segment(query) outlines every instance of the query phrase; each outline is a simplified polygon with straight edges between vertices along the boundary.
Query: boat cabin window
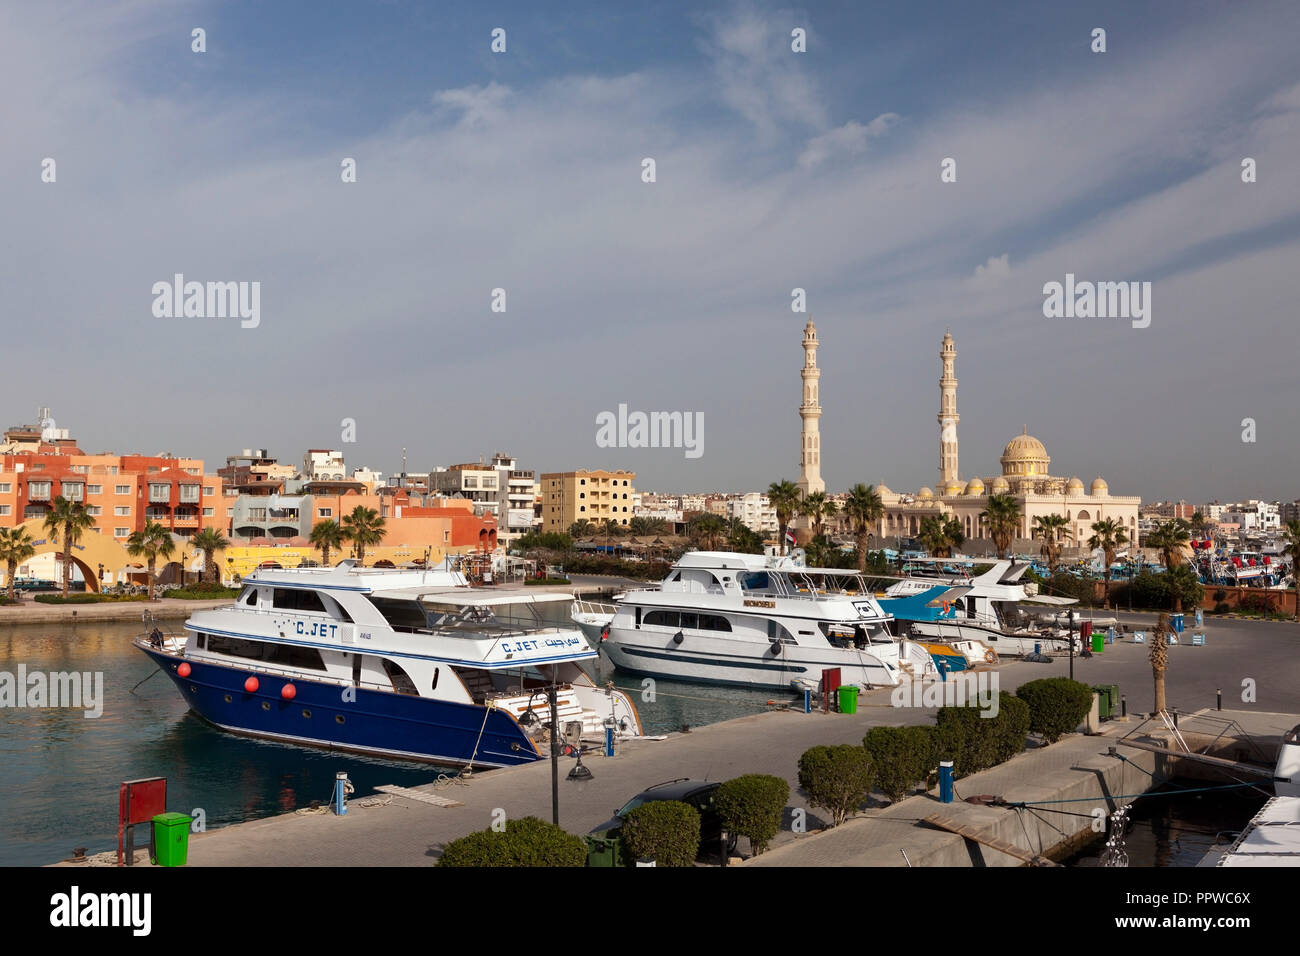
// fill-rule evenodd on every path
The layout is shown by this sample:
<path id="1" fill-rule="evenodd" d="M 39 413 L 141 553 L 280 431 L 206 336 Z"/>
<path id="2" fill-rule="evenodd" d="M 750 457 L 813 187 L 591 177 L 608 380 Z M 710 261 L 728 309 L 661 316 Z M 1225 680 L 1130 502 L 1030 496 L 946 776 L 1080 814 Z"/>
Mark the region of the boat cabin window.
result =
<path id="1" fill-rule="evenodd" d="M 331 596 L 321 594 L 320 597 L 327 612 L 335 619 L 353 623 L 353 619 L 348 611 Z"/>
<path id="2" fill-rule="evenodd" d="M 428 630 L 429 622 L 420 603 L 413 600 L 401 600 L 371 596 L 370 601 L 381 614 L 390 626 L 397 630 Z"/>
<path id="3" fill-rule="evenodd" d="M 239 599 L 239 603 L 250 606 L 257 606 L 257 601 L 258 589 L 253 586 L 247 586 L 244 590 Z"/>
<path id="4" fill-rule="evenodd" d="M 418 691 L 413 681 L 402 667 L 394 661 L 384 658 L 381 663 L 386 674 L 393 685 L 395 691 L 400 694 L 418 696 Z"/>
<path id="5" fill-rule="evenodd" d="M 768 630 L 768 637 L 770 641 L 779 642 L 783 644 L 796 645 L 797 641 L 783 625 L 774 619 L 770 618 L 767 620 Z"/>
<path id="6" fill-rule="evenodd" d="M 647 625 L 655 625 L 673 628 L 682 628 L 731 632 L 730 622 L 724 617 L 715 614 L 688 612 L 681 612 L 674 610 L 654 610 L 644 614 L 643 623 Z"/>
<path id="7" fill-rule="evenodd" d="M 313 590 L 274 588 L 272 606 L 277 609 L 305 612 L 327 613 L 324 605 L 319 594 Z"/>
<path id="8" fill-rule="evenodd" d="M 757 572 L 746 572 L 738 577 L 738 582 L 743 590 L 764 591 L 772 590 L 772 583 L 767 571 L 759 571 Z"/>
<path id="9" fill-rule="evenodd" d="M 207 636 L 207 648 L 209 652 L 301 669 L 326 671 L 320 652 L 314 648 L 252 640 L 212 634 Z"/>

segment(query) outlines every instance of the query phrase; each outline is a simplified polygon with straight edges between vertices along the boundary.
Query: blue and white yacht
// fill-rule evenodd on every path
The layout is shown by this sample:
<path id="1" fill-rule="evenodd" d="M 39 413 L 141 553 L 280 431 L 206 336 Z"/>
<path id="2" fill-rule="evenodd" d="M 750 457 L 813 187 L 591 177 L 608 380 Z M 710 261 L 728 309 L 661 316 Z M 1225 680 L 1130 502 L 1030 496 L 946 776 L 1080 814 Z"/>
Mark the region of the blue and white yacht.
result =
<path id="1" fill-rule="evenodd" d="M 581 665 L 598 655 L 576 628 L 548 623 L 545 611 L 572 596 L 527 590 L 470 587 L 463 574 L 445 567 L 427 570 L 363 569 L 344 564 L 336 568 L 258 571 L 246 578 L 235 604 L 197 612 L 186 621 L 184 638 L 165 639 L 158 631 L 135 643 L 171 678 L 196 714 L 221 729 L 254 737 L 378 756 L 489 768 L 526 763 L 543 757 L 550 718 L 549 689 L 555 684 L 559 729 L 580 721 L 584 735 L 602 738 L 606 726 L 627 737 L 641 734 L 640 718 L 630 697 L 610 686 L 598 687 Z"/>

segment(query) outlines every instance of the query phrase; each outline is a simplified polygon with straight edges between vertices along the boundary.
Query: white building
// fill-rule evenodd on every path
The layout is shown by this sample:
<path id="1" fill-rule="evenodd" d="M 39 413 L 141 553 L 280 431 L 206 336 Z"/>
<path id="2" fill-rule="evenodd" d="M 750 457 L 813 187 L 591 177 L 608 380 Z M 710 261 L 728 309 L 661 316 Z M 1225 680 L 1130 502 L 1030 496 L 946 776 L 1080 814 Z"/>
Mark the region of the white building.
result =
<path id="1" fill-rule="evenodd" d="M 725 514 L 728 519 L 738 518 L 753 531 L 762 534 L 770 534 L 779 532 L 776 510 L 771 505 L 767 496 L 757 492 L 729 496 L 726 500 Z"/>
<path id="2" fill-rule="evenodd" d="M 1278 503 L 1253 500 L 1228 505 L 1219 521 L 1238 525 L 1243 531 L 1271 531 L 1281 529 L 1281 509 Z"/>
<path id="3" fill-rule="evenodd" d="M 338 480 L 344 480 L 347 476 L 343 453 L 341 451 L 325 449 L 309 449 L 304 456 L 301 472 L 302 477 L 309 481 Z"/>

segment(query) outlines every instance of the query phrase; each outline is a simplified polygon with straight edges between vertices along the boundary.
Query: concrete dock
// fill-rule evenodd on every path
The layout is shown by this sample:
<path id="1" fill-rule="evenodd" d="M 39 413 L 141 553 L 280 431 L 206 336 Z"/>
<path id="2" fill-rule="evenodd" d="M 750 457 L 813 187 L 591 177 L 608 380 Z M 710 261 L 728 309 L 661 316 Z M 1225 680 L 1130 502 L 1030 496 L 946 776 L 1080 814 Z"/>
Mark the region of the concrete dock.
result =
<path id="1" fill-rule="evenodd" d="M 797 759 L 804 750 L 818 744 L 859 743 L 870 726 L 932 723 L 934 710 L 892 706 L 890 688 L 862 695 L 857 715 L 777 711 L 743 717 L 654 740 L 622 742 L 615 757 L 584 755 L 594 779 L 580 783 L 566 780 L 574 758 L 560 759 L 560 824 L 578 835 L 604 822 L 630 797 L 651 784 L 679 777 L 726 779 L 745 773 L 773 773 L 792 783 L 785 827 L 768 852 L 744 865 L 906 865 L 901 848 L 915 865 L 1020 865 L 1020 860 L 991 849 L 972 851 L 963 837 L 917 825 L 918 821 L 942 808 L 934 795 L 912 797 L 895 806 L 872 807 L 841 827 L 821 833 L 791 831 L 793 810 L 805 811 L 807 832 L 824 825 L 796 787 Z M 521 767 L 478 773 L 468 780 L 435 781 L 416 789 L 460 805 L 439 806 L 401 795 L 358 795 L 343 818 L 328 812 L 297 812 L 231 826 L 191 837 L 190 865 L 416 866 L 434 864 L 445 842 L 491 825 L 495 816 L 551 818 L 550 762 L 544 761 Z M 1125 761 L 1107 753 L 1114 739 L 1137 727 L 1136 713 L 1150 709 L 1152 696 L 1148 649 L 1126 637 L 1097 657 L 1075 660 L 1075 678 L 1091 684 L 1119 683 L 1134 719 L 1104 725 L 1105 736 L 1072 736 L 1051 747 L 1028 750 L 1005 764 L 957 782 L 957 795 L 994 794 L 1010 801 L 1078 800 L 1061 806 L 1070 813 L 950 804 L 943 811 L 1032 852 L 1042 852 L 1090 824 L 1081 814 L 1106 805 L 1106 795 L 1142 793 L 1171 773 L 1169 758 L 1136 750 L 1124 751 Z M 1212 625 L 1206 646 L 1180 645 L 1170 649 L 1169 704 L 1188 714 L 1201 710 L 1210 728 L 1236 721 L 1238 729 L 1258 740 L 1275 739 L 1300 720 L 1300 688 L 1295 625 L 1239 621 Z M 1008 662 L 995 668 L 1001 689 L 1010 691 L 1026 681 L 1067 672 L 1067 659 L 1047 664 Z M 1252 681 L 1257 700 L 1242 702 L 1242 680 Z M 1216 688 L 1225 691 L 1225 712 L 1213 712 Z"/>

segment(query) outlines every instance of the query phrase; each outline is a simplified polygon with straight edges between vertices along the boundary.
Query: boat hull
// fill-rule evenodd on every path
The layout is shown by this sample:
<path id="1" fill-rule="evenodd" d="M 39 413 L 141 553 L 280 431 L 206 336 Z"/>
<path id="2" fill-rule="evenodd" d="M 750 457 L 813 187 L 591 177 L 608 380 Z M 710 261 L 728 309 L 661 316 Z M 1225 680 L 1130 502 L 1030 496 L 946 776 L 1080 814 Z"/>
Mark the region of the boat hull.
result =
<path id="1" fill-rule="evenodd" d="M 670 635 L 655 632 L 637 631 L 628 632 L 615 626 L 600 648 L 615 666 L 626 672 L 692 682 L 754 687 L 789 689 L 795 681 L 801 684 L 820 681 L 822 670 L 839 667 L 841 683 L 863 686 L 892 686 L 900 683 L 901 671 L 866 651 L 779 645 L 775 655 L 770 644 L 691 636 L 676 644 Z"/>
<path id="2" fill-rule="evenodd" d="M 1034 634 L 1016 634 L 1004 632 L 986 625 L 945 620 L 941 621 L 910 621 L 910 632 L 913 639 L 924 639 L 928 641 L 976 641 L 993 650 L 998 657 L 1011 656 L 1021 656 L 1033 653 L 1036 645 L 1041 645 L 1043 652 L 1068 651 L 1069 647 L 1068 639 Z"/>
<path id="3" fill-rule="evenodd" d="M 176 670 L 184 658 L 136 644 L 171 679 L 193 711 L 211 725 L 236 734 L 294 744 L 388 758 L 483 768 L 514 766 L 540 759 L 541 753 L 512 716 L 500 709 L 321 682 L 298 676 L 290 677 L 189 658 L 190 674 L 182 678 Z M 258 678 L 257 691 L 245 691 L 245 681 L 251 676 Z M 286 684 L 294 685 L 293 699 L 285 699 L 281 692 Z"/>

